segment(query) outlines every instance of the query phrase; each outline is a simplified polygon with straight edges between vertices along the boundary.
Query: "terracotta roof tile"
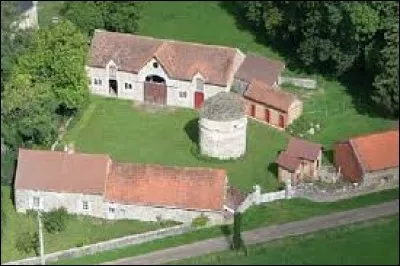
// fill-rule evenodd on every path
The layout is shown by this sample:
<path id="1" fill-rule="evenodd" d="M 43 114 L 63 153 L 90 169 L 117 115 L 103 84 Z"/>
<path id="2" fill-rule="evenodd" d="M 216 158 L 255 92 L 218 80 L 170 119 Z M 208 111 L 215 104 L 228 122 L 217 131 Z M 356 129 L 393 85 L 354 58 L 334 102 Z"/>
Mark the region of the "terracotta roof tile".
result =
<path id="1" fill-rule="evenodd" d="M 224 202 L 226 179 L 226 174 L 225 170 L 218 169 L 196 168 L 187 167 L 183 168 L 169 166 L 121 163 L 114 163 L 112 171 L 107 181 L 105 197 L 109 201 L 127 204 L 133 204 L 172 207 L 188 209 L 222 210 Z"/>
<path id="2" fill-rule="evenodd" d="M 234 210 L 236 210 L 240 205 L 246 198 L 246 196 L 242 194 L 240 190 L 231 186 L 227 188 L 227 196 L 225 204 L 230 208 Z"/>
<path id="3" fill-rule="evenodd" d="M 311 142 L 306 140 L 295 138 L 291 138 L 289 142 L 286 150 L 290 155 L 292 157 L 310 160 L 311 161 L 313 161 L 317 159 L 320 151 L 321 151 L 322 145 Z"/>
<path id="4" fill-rule="evenodd" d="M 354 138 L 350 140 L 353 146 L 356 150 L 363 167 L 365 171 L 374 171 L 383 169 L 387 168 L 398 167 L 399 165 L 399 129 L 367 135 Z"/>
<path id="5" fill-rule="evenodd" d="M 244 93 L 244 97 L 267 105 L 285 112 L 289 112 L 288 111 L 293 102 L 297 100 L 295 96 L 289 93 L 283 91 L 279 89 L 275 89 L 264 83 L 260 81 L 256 80 L 252 80 L 248 88 Z"/>
<path id="6" fill-rule="evenodd" d="M 253 54 L 248 54 L 235 75 L 235 78 L 250 82 L 254 79 L 260 80 L 262 82 L 268 85 L 272 86 L 273 84 L 278 78 L 285 66 L 282 62 L 273 60 Z"/>
<path id="7" fill-rule="evenodd" d="M 297 170 L 301 162 L 301 160 L 295 157 L 292 157 L 288 152 L 284 151 L 280 153 L 276 161 L 275 162 L 280 166 L 284 168 L 293 173 L 294 172 Z"/>
<path id="8" fill-rule="evenodd" d="M 32 150 L 20 149 L 19 151 L 15 185 L 16 189 L 40 190 L 47 191 L 95 194 L 103 194 L 104 190 L 107 173 L 111 161 L 108 155 L 97 155 L 77 153 L 69 154 L 65 152 L 38 150 Z"/>
<path id="9" fill-rule="evenodd" d="M 199 72 L 206 77 L 206 83 L 225 86 L 232 75 L 234 59 L 237 53 L 237 49 L 226 47 L 191 43 L 187 42 L 158 39 L 130 34 L 102 31 L 96 31 L 93 38 L 89 55 L 88 65 L 95 67 L 105 67 L 108 62 L 113 59 L 120 69 L 127 72 L 137 73 L 147 61 L 154 57 L 160 62 L 171 78 L 182 80 L 192 80 L 193 76 Z"/>

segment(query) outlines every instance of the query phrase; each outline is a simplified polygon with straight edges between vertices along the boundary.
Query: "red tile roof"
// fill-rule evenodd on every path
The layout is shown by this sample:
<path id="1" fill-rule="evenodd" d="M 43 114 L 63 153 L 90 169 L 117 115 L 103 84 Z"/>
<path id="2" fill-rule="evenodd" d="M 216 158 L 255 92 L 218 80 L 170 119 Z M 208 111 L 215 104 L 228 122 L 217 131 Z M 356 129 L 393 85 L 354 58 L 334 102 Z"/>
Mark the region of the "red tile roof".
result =
<path id="1" fill-rule="evenodd" d="M 196 73 L 200 72 L 205 78 L 207 83 L 226 86 L 230 78 L 233 74 L 233 65 L 234 59 L 237 53 L 237 49 L 226 47 L 168 40 L 158 39 L 130 34 L 102 31 L 96 31 L 92 40 L 89 56 L 88 65 L 94 67 L 105 67 L 108 62 L 112 59 L 118 66 L 120 70 L 128 72 L 137 73 L 152 57 L 156 58 L 164 68 L 169 76 L 174 79 L 185 80 L 191 80 Z"/>
<path id="2" fill-rule="evenodd" d="M 356 151 L 356 155 L 357 155 L 365 171 L 372 171 L 381 170 L 387 168 L 399 167 L 399 129 L 367 135 L 354 138 L 350 139 L 351 144 Z"/>
<path id="3" fill-rule="evenodd" d="M 273 60 L 253 54 L 248 54 L 235 75 L 235 78 L 249 82 L 250 82 L 254 79 L 256 79 L 271 86 L 277 81 L 280 74 L 285 67 L 283 63 L 278 61 Z"/>
<path id="4" fill-rule="evenodd" d="M 306 140 L 295 138 L 291 138 L 289 142 L 286 150 L 290 155 L 292 157 L 310 160 L 311 161 L 313 161 L 317 159 L 322 147 L 322 145 L 311 142 Z"/>
<path id="5" fill-rule="evenodd" d="M 284 112 L 288 112 L 290 107 L 297 98 L 293 95 L 289 93 L 283 91 L 279 89 L 275 89 L 264 83 L 258 80 L 252 80 L 248 88 L 244 93 L 244 97 L 275 108 Z"/>
<path id="6" fill-rule="evenodd" d="M 298 168 L 300 166 L 301 160 L 295 157 L 292 157 L 288 152 L 284 151 L 280 153 L 276 161 L 275 162 L 280 166 L 284 168 L 290 172 L 295 172 Z"/>
<path id="7" fill-rule="evenodd" d="M 108 155 L 78 154 L 80 153 L 67 154 L 66 152 L 62 152 L 39 150 L 32 150 L 20 149 L 19 151 L 15 185 L 16 189 L 40 190 L 45 191 L 93 194 L 103 194 L 108 168 L 111 161 Z"/>
<path id="8" fill-rule="evenodd" d="M 231 186 L 227 188 L 227 195 L 225 205 L 234 210 L 238 210 L 237 209 L 240 205 L 246 198 L 246 196 L 242 194 L 240 190 Z"/>
<path id="9" fill-rule="evenodd" d="M 222 210 L 224 202 L 226 179 L 226 174 L 225 170 L 218 169 L 196 168 L 186 168 L 156 165 L 133 164 L 123 163 L 114 163 L 112 171 L 107 181 L 105 196 L 106 200 L 119 203 L 171 207 L 190 209 L 217 210 Z"/>

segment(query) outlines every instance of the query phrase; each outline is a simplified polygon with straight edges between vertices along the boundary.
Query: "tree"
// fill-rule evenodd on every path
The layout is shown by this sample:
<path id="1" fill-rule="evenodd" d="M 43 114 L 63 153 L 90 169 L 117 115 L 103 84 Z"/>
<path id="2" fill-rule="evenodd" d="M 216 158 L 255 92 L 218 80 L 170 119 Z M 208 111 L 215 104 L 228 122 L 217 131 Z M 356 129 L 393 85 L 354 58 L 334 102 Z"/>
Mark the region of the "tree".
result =
<path id="1" fill-rule="evenodd" d="M 114 31 L 128 33 L 134 33 L 137 29 L 138 25 L 137 22 L 139 18 L 140 8 L 140 3 L 132 1 L 125 1 L 121 2 L 115 1 L 80 1 L 72 2 L 66 1 L 61 11 L 62 16 L 75 24 L 82 32 L 84 34 L 88 36 L 92 36 L 95 29 L 105 29 L 110 31 Z"/>
<path id="2" fill-rule="evenodd" d="M 58 233 L 64 231 L 66 227 L 67 223 L 68 215 L 67 210 L 63 207 L 56 209 L 46 213 L 43 213 L 43 225 L 47 232 L 52 233 Z"/>
<path id="3" fill-rule="evenodd" d="M 239 212 L 235 212 L 234 215 L 233 235 L 233 237 L 232 248 L 238 252 L 238 251 L 242 250 L 244 251 L 246 256 L 247 256 L 247 249 L 241 236 L 241 215 L 243 215 Z"/>

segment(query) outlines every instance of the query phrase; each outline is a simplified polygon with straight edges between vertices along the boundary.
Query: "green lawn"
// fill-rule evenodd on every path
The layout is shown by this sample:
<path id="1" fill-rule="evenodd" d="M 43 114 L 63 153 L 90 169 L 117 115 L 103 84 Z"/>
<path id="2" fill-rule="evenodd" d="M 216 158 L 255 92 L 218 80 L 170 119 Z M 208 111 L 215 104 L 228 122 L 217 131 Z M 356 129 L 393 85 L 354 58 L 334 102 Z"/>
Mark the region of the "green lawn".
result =
<path id="1" fill-rule="evenodd" d="M 399 193 L 399 189 L 394 189 L 371 194 L 331 203 L 317 203 L 304 199 L 294 199 L 277 201 L 248 209 L 243 216 L 243 230 L 249 230 L 263 226 L 267 226 L 305 219 L 319 215 L 323 215 L 340 211 L 363 207 L 374 204 L 386 202 L 391 200 L 398 199 Z M 86 264 L 96 264 L 104 262 L 151 252 L 157 250 L 159 250 L 212 238 L 227 235 L 231 235 L 232 230 L 232 226 L 216 226 L 214 227 L 202 229 L 181 235 L 162 239 L 143 244 L 129 246 L 88 256 L 67 260 L 58 261 L 56 264 L 69 264 L 73 265 Z"/>
<path id="2" fill-rule="evenodd" d="M 198 113 L 193 110 L 179 108 L 171 112 L 162 112 L 152 113 L 134 108 L 131 101 L 93 97 L 92 103 L 81 118 L 67 134 L 65 138 L 66 141 L 74 141 L 77 148 L 80 152 L 97 153 L 109 153 L 114 160 L 124 162 L 154 163 L 159 164 L 187 166 L 202 166 L 227 169 L 231 183 L 244 190 L 252 190 L 252 185 L 259 184 L 266 190 L 272 191 L 277 189 L 278 184 L 274 167 L 270 165 L 276 158 L 277 152 L 285 147 L 287 140 L 287 136 L 273 129 L 252 121 L 250 121 L 248 129 L 248 141 L 247 152 L 244 158 L 236 161 L 222 162 L 205 160 L 198 157 L 196 149 L 197 145 Z"/>
<path id="3" fill-rule="evenodd" d="M 348 264 L 372 265 L 399 264 L 399 216 L 397 215 L 372 221 L 364 222 L 332 229 L 325 230 L 310 234 L 288 238 L 263 244 L 248 246 L 248 257 L 233 251 L 226 251 L 195 258 L 187 259 L 170 264 L 175 265 L 273 265 L 281 264 L 302 265 L 325 265 L 330 264 L 337 265 Z"/>
<path id="4" fill-rule="evenodd" d="M 124 236 L 159 229 L 163 227 L 175 225 L 177 223 L 167 222 L 163 225 L 157 223 L 136 221 L 134 220 L 108 221 L 89 217 L 77 216 L 71 216 L 67 224 L 67 228 L 64 232 L 57 234 L 50 234 L 45 232 L 44 236 L 45 244 L 45 252 L 48 253 L 75 247 L 80 244 L 89 244 Z M 10 187 L 6 186 L 2 186 L 2 210 L 4 211 L 6 219 L 2 237 L 1 254 L 1 263 L 37 255 L 33 252 L 27 254 L 19 252 L 15 246 L 18 237 L 25 232 L 37 232 L 37 221 L 35 216 L 31 216 L 26 214 L 16 213 L 10 197 Z"/>

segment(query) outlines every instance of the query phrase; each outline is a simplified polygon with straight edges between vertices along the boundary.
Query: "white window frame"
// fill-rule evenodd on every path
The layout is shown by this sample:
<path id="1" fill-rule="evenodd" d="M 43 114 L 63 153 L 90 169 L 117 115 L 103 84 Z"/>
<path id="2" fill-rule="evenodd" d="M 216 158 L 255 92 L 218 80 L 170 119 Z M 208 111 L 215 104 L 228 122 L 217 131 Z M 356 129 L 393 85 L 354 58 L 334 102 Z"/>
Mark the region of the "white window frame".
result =
<path id="1" fill-rule="evenodd" d="M 198 76 L 195 80 L 196 91 L 203 92 L 204 92 L 205 83 L 203 79 L 199 77 Z M 200 84 L 202 85 L 200 89 L 199 87 L 199 83 Z"/>
<path id="2" fill-rule="evenodd" d="M 183 99 L 187 98 L 187 91 L 179 91 L 178 95 L 180 99 L 181 98 Z"/>
<path id="3" fill-rule="evenodd" d="M 125 90 L 132 90 L 132 84 L 127 82 L 125 82 Z"/>
<path id="4" fill-rule="evenodd" d="M 36 208 L 40 208 L 40 197 L 36 196 L 33 196 L 33 207 Z M 36 201 L 37 199 L 37 203 L 36 205 Z"/>
<path id="5" fill-rule="evenodd" d="M 85 211 L 89 211 L 90 209 L 90 205 L 88 200 L 82 200 L 82 210 Z M 85 203 L 86 205 L 87 208 L 85 208 Z"/>
<path id="6" fill-rule="evenodd" d="M 109 206 L 108 211 L 109 213 L 114 214 L 116 213 L 116 211 L 115 207 Z"/>

